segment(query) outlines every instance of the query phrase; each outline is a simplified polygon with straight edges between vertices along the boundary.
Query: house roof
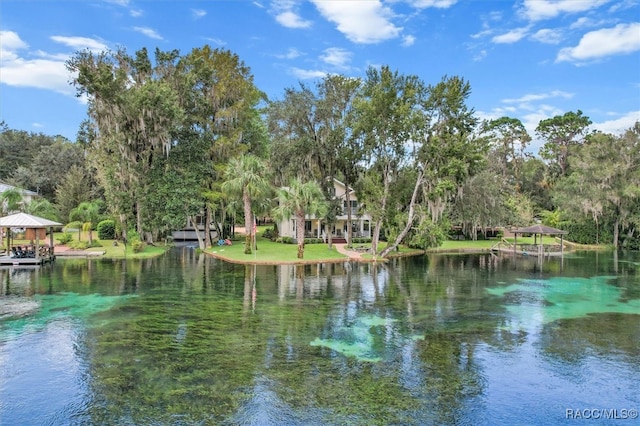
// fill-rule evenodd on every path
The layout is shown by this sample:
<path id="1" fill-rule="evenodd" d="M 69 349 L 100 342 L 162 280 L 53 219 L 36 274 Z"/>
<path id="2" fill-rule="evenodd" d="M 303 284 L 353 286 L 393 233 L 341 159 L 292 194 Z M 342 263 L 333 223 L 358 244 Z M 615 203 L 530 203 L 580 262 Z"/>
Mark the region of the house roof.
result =
<path id="1" fill-rule="evenodd" d="M 9 228 L 45 228 L 55 226 L 62 226 L 63 224 L 39 217 L 23 213 L 18 213 L 0 218 L 0 227 Z"/>
<path id="2" fill-rule="evenodd" d="M 18 189 L 23 196 L 26 195 L 35 196 L 39 195 L 38 193 L 28 190 L 20 188 L 18 188 L 8 184 L 0 182 L 0 193 L 2 193 L 8 190 L 14 189 Z"/>
<path id="3" fill-rule="evenodd" d="M 530 226 L 516 229 L 511 231 L 512 233 L 517 234 L 537 234 L 556 235 L 567 234 L 568 231 L 561 230 L 551 227 L 540 224 Z"/>

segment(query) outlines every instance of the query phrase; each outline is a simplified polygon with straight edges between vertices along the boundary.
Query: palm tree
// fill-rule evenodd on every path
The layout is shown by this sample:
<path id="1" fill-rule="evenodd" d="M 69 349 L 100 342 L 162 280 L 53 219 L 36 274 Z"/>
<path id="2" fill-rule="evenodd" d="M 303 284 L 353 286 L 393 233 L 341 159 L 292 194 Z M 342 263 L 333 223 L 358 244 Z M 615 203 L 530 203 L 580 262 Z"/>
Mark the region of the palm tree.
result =
<path id="1" fill-rule="evenodd" d="M 245 239 L 245 254 L 252 254 L 251 246 L 254 241 L 253 223 L 254 223 L 252 204 L 253 202 L 265 197 L 270 193 L 271 189 L 269 184 L 267 164 L 261 159 L 253 155 L 248 154 L 231 159 L 224 174 L 225 181 L 221 187 L 222 191 L 234 195 L 242 197 L 243 203 L 246 236 Z"/>
<path id="2" fill-rule="evenodd" d="M 304 254 L 304 241 L 305 219 L 306 214 L 322 216 L 326 213 L 327 205 L 320 186 L 314 181 L 303 183 L 298 177 L 291 181 L 289 188 L 283 188 L 278 191 L 279 206 L 274 209 L 274 215 L 277 219 L 282 220 L 290 217 L 294 214 L 296 222 L 296 238 L 298 246 L 297 258 L 302 259 Z"/>
<path id="3" fill-rule="evenodd" d="M 43 198 L 33 200 L 26 205 L 25 208 L 26 213 L 37 216 L 45 218 L 50 220 L 57 221 L 58 219 L 58 213 L 53 205 L 47 200 Z"/>
<path id="4" fill-rule="evenodd" d="M 95 202 L 90 202 L 86 201 L 80 203 L 77 207 L 71 210 L 69 217 L 71 221 L 77 220 L 83 223 L 82 229 L 89 232 L 89 243 L 90 247 L 93 244 L 92 233 L 93 224 L 98 220 L 99 214 L 99 205 Z"/>
<path id="5" fill-rule="evenodd" d="M 0 194 L 0 213 L 5 214 L 9 214 L 13 212 L 21 210 L 23 203 L 23 196 L 21 190 L 17 188 L 10 188 Z"/>

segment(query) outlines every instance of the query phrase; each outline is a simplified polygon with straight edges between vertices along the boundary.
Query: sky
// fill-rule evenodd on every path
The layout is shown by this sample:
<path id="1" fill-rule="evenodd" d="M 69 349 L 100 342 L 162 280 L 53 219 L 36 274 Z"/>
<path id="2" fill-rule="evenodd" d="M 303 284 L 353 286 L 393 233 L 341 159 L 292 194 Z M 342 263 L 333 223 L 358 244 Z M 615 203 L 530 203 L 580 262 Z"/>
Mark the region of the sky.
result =
<path id="1" fill-rule="evenodd" d="M 64 63 L 77 51 L 87 49 L 97 52 L 125 48 L 130 55 L 145 47 L 151 52 L 177 50 L 184 55 L 205 45 L 234 52 L 250 69 L 257 87 L 274 100 L 282 99 L 285 89 L 314 83 L 329 73 L 364 78 L 369 67 L 388 66 L 400 74 L 418 76 L 426 85 L 435 85 L 447 76 L 460 76 L 470 83 L 472 93 L 467 102 L 481 120 L 507 116 L 521 120 L 534 140 L 529 150 L 536 154 L 541 143 L 534 133 L 539 121 L 580 109 L 593 122 L 591 129 L 619 135 L 640 119 L 640 0 L 307 0 L 203 0 L 197 1 L 135 0 L 2 0 L 0 7 L 0 117 L 10 129 L 64 136 L 73 141 L 87 110 L 86 99 L 78 98 Z"/>

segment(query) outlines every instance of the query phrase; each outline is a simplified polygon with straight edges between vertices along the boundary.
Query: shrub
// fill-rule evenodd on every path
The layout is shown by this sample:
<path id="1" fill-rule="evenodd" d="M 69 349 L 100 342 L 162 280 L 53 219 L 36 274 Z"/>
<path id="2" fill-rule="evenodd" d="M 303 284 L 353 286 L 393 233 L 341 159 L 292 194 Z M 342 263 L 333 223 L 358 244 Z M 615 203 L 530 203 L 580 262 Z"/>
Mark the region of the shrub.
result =
<path id="1" fill-rule="evenodd" d="M 60 235 L 57 239 L 60 244 L 65 245 L 73 240 L 73 235 L 69 232 L 64 232 L 64 233 Z"/>
<path id="2" fill-rule="evenodd" d="M 141 239 L 138 233 L 134 230 L 129 230 L 127 234 L 128 243 L 130 244 L 134 253 L 139 253 L 143 251 L 146 245 L 145 244 Z"/>
<path id="3" fill-rule="evenodd" d="M 143 251 L 146 245 L 144 242 L 139 239 L 136 240 L 132 241 L 131 242 L 131 246 L 134 253 L 139 253 Z"/>
<path id="4" fill-rule="evenodd" d="M 98 238 L 102 240 L 111 240 L 116 238 L 116 230 L 115 221 L 108 219 L 110 220 L 104 220 L 98 223 L 97 228 Z"/>
<path id="5" fill-rule="evenodd" d="M 275 229 L 271 228 L 268 228 L 264 230 L 262 234 L 262 237 L 265 238 L 272 240 L 272 241 L 276 239 L 277 237 L 277 233 Z"/>
<path id="6" fill-rule="evenodd" d="M 357 237 L 352 239 L 352 243 L 357 244 L 371 243 L 372 239 L 373 238 L 367 237 Z"/>
<path id="7" fill-rule="evenodd" d="M 282 237 L 278 237 L 276 240 L 276 242 L 286 244 L 291 244 L 293 243 L 293 239 L 292 237 L 288 237 L 284 236 Z"/>
<path id="8" fill-rule="evenodd" d="M 78 250 L 83 250 L 89 248 L 89 242 L 87 241 L 70 241 L 68 245 L 70 248 Z"/>

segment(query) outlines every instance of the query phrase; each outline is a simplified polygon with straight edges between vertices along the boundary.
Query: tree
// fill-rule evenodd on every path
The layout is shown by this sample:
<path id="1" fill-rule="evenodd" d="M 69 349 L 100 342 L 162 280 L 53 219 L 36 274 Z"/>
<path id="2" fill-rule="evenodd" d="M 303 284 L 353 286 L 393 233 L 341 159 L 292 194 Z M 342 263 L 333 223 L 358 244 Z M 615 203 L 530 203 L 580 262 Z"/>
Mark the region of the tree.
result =
<path id="1" fill-rule="evenodd" d="M 288 188 L 282 188 L 278 190 L 278 206 L 273 210 L 274 217 L 280 220 L 289 218 L 294 215 L 296 222 L 296 238 L 298 247 L 297 258 L 302 259 L 304 255 L 304 241 L 305 219 L 306 215 L 314 215 L 321 216 L 325 214 L 327 207 L 321 188 L 316 182 L 310 181 L 303 183 L 299 178 L 292 179 Z"/>
<path id="2" fill-rule="evenodd" d="M 90 202 L 86 201 L 81 203 L 75 208 L 71 211 L 69 217 L 70 221 L 79 221 L 83 223 L 83 230 L 88 231 L 89 235 L 89 245 L 93 244 L 92 232 L 93 224 L 96 223 L 99 217 L 99 205 L 95 202 Z"/>
<path id="3" fill-rule="evenodd" d="M 155 161 L 167 155 L 173 145 L 172 135 L 184 112 L 179 106 L 177 94 L 166 73 L 169 62 L 177 60 L 177 51 L 165 54 L 156 49 L 156 69 L 153 66 L 144 47 L 132 57 L 123 49 L 114 52 L 103 52 L 95 55 L 89 51 L 77 52 L 67 63 L 67 67 L 75 76 L 72 82 L 75 86 L 79 95 L 86 95 L 89 99 L 88 113 L 93 123 L 95 137 L 88 151 L 89 157 L 97 173 L 97 177 L 104 188 L 108 204 L 119 217 L 126 237 L 127 222 L 133 220 L 140 235 L 149 230 L 142 221 L 145 214 L 145 196 L 150 189 L 148 178 Z"/>
<path id="4" fill-rule="evenodd" d="M 97 194 L 94 194 L 92 190 L 93 186 L 92 180 L 84 168 L 76 165 L 70 167 L 67 172 L 58 183 L 55 190 L 56 196 L 56 206 L 59 212 L 60 217 L 67 219 L 71 211 L 75 208 L 82 202 L 89 199 L 93 199 Z"/>
<path id="5" fill-rule="evenodd" d="M 215 209 L 223 213 L 225 209 L 221 202 L 224 198 L 220 191 L 220 186 L 224 179 L 224 171 L 230 159 L 253 149 L 257 151 L 264 149 L 265 139 L 263 129 L 257 119 L 257 106 L 266 96 L 255 87 L 250 69 L 240 60 L 239 56 L 227 50 L 213 49 L 207 45 L 193 50 L 178 62 L 178 70 L 181 77 L 177 84 L 180 102 L 186 113 L 182 124 L 189 132 L 189 138 L 198 149 L 192 151 L 192 167 L 199 169 L 199 186 L 205 217 L 205 246 L 211 245 L 209 228 Z"/>
<path id="6" fill-rule="evenodd" d="M 270 192 L 271 188 L 269 184 L 268 175 L 268 168 L 265 162 L 256 156 L 250 155 L 242 155 L 242 156 L 231 159 L 224 173 L 225 182 L 222 185 L 221 190 L 241 197 L 243 202 L 246 238 L 245 241 L 245 254 L 252 254 L 252 245 L 255 244 L 255 236 L 253 230 L 253 226 L 255 219 L 252 203 L 258 199 L 266 197 Z"/>
<path id="7" fill-rule="evenodd" d="M 379 69 L 369 68 L 362 89 L 354 101 L 353 126 L 354 137 L 360 139 L 365 155 L 364 161 L 369 167 L 365 174 L 363 191 L 364 199 L 367 209 L 371 214 L 374 225 L 372 239 L 372 251 L 376 252 L 383 224 L 387 217 L 388 202 L 400 169 L 408 162 L 407 151 L 408 144 L 416 133 L 415 126 L 422 112 L 418 108 L 424 94 L 423 83 L 416 76 L 403 76 L 385 66 Z"/>
<path id="8" fill-rule="evenodd" d="M 498 119 L 484 121 L 481 127 L 481 131 L 488 139 L 490 147 L 494 154 L 493 158 L 498 160 L 503 177 L 511 176 L 518 182 L 521 166 L 524 161 L 526 147 L 530 144 L 531 138 L 520 120 L 508 117 L 502 117 Z"/>
<path id="9" fill-rule="evenodd" d="M 13 172 L 11 180 L 21 187 L 30 189 L 53 202 L 55 202 L 55 187 L 57 183 L 61 181 L 63 177 L 68 171 L 73 166 L 83 167 L 85 162 L 81 147 L 62 137 L 52 138 L 52 143 L 48 145 L 42 146 L 31 160 L 27 166 L 20 166 Z"/>
<path id="10" fill-rule="evenodd" d="M 11 214 L 12 212 L 21 211 L 23 208 L 23 198 L 22 191 L 18 188 L 14 187 L 6 190 L 0 194 L 0 205 L 1 211 L 3 215 Z"/>
<path id="11" fill-rule="evenodd" d="M 582 111 L 578 110 L 577 112 L 568 112 L 561 116 L 558 116 L 540 121 L 535 131 L 545 142 L 540 151 L 540 156 L 549 162 L 554 177 L 562 177 L 568 175 L 569 158 L 572 154 L 574 147 L 582 144 L 587 133 L 587 128 L 592 123 L 590 119 L 583 115 Z"/>
<path id="12" fill-rule="evenodd" d="M 43 148 L 52 144 L 57 138 L 42 134 L 10 129 L 4 121 L 0 121 L 0 181 L 5 181 L 13 175 L 16 170 L 23 167 L 27 169 L 39 153 Z M 16 182 L 20 186 L 30 189 L 32 188 Z"/>
<path id="13" fill-rule="evenodd" d="M 25 209 L 27 213 L 33 215 L 45 218 L 54 221 L 59 221 L 58 213 L 54 205 L 46 199 L 42 198 L 38 198 L 33 200 L 27 204 Z"/>
<path id="14" fill-rule="evenodd" d="M 640 228 L 640 155 L 640 123 L 628 130 L 623 135 L 617 136 L 601 133 L 596 133 L 590 136 L 585 144 L 576 151 L 570 162 L 572 172 L 567 178 L 560 181 L 555 192 L 555 199 L 562 208 L 568 211 L 579 212 L 590 215 L 598 227 L 603 220 L 612 224 L 613 243 L 616 248 L 620 246 L 621 230 L 625 228 L 631 230 L 632 236 L 634 231 Z"/>

